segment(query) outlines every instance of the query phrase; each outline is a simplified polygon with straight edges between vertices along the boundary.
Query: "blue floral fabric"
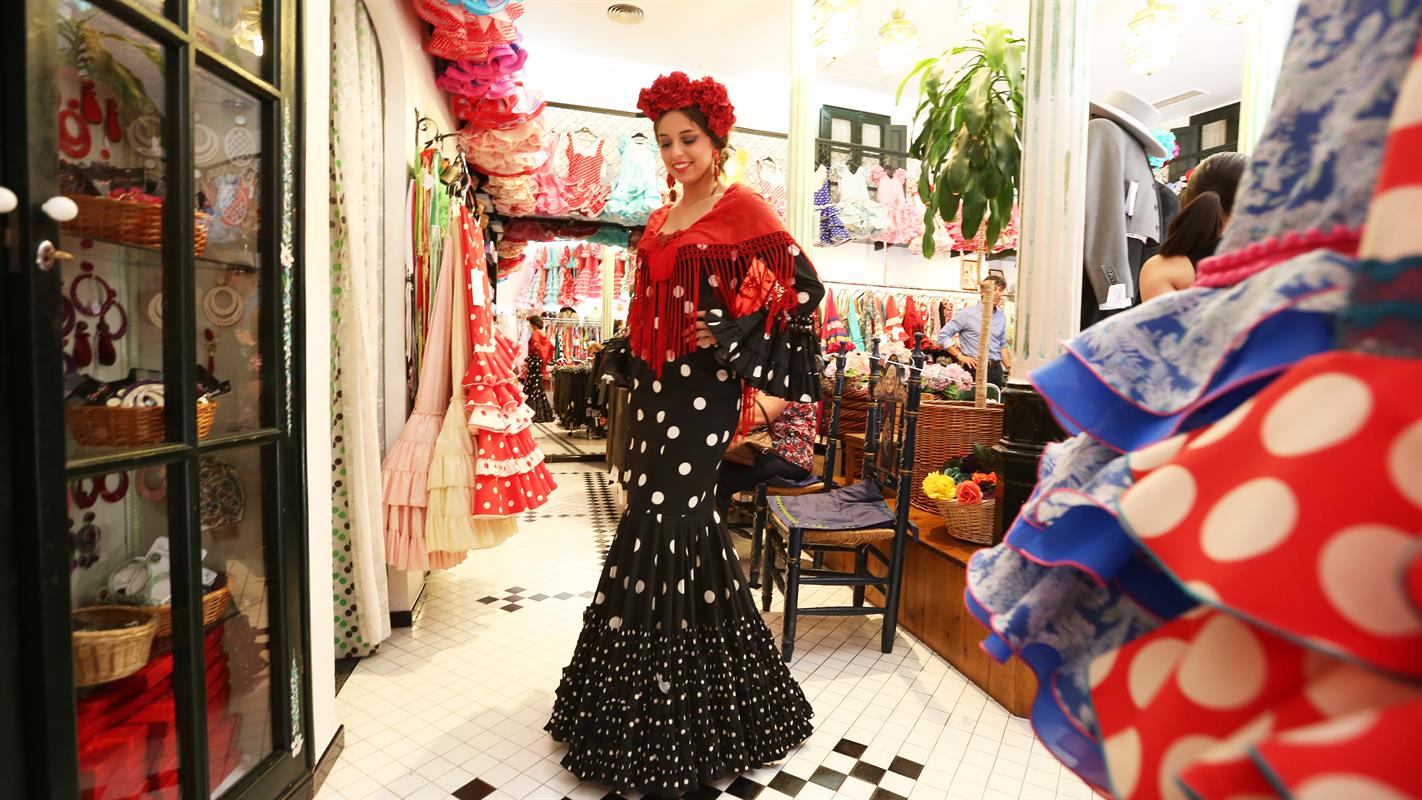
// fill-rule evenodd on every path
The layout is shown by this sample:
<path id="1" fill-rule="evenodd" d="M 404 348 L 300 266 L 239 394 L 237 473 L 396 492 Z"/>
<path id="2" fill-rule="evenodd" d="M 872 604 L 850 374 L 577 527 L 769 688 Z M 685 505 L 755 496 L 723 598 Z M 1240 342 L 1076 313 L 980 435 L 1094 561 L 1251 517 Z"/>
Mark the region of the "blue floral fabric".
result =
<path id="1" fill-rule="evenodd" d="M 819 189 L 815 191 L 813 198 L 815 208 L 819 215 L 819 241 L 821 245 L 832 246 L 842 244 L 852 238 L 840 217 L 838 209 L 832 202 L 828 175 Z"/>
<path id="2" fill-rule="evenodd" d="M 1363 223 L 1381 161 L 1390 115 L 1419 32 L 1419 0 L 1302 0 L 1273 99 L 1273 111 L 1253 154 L 1231 218 L 1218 252 L 1228 253 L 1273 236 L 1344 227 L 1357 228 Z"/>

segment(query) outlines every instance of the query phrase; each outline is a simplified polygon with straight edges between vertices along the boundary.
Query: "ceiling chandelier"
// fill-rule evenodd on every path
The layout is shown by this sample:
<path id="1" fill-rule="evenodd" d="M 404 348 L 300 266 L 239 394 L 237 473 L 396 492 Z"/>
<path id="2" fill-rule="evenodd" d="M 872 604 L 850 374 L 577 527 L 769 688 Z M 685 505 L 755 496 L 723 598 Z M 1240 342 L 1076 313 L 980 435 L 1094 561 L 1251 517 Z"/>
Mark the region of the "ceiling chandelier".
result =
<path id="1" fill-rule="evenodd" d="M 1128 24 L 1124 43 L 1127 66 L 1131 73 L 1143 75 L 1150 75 L 1168 67 L 1173 61 L 1177 51 L 1180 36 L 1179 15 L 1174 3 L 1166 0 L 1146 0 L 1146 5 L 1134 15 Z"/>
<path id="2" fill-rule="evenodd" d="M 830 60 L 845 56 L 857 47 L 859 40 L 858 26 L 859 20 L 859 0 L 816 0 L 813 7 L 815 28 L 815 49 L 818 54 Z"/>
<path id="3" fill-rule="evenodd" d="M 959 13 L 960 21 L 970 29 L 975 29 L 986 26 L 997 21 L 999 16 L 998 0 L 959 0 Z"/>
<path id="4" fill-rule="evenodd" d="M 1269 4 L 1269 0 L 1210 0 L 1208 10 L 1214 20 L 1220 23 L 1238 25 L 1244 23 L 1257 10 L 1261 10 Z"/>
<path id="5" fill-rule="evenodd" d="M 897 72 L 910 66 L 918 60 L 921 48 L 921 40 L 918 28 L 912 21 L 906 19 L 902 9 L 896 7 L 892 14 L 892 18 L 880 28 L 877 39 L 877 55 L 879 63 L 887 69 Z"/>

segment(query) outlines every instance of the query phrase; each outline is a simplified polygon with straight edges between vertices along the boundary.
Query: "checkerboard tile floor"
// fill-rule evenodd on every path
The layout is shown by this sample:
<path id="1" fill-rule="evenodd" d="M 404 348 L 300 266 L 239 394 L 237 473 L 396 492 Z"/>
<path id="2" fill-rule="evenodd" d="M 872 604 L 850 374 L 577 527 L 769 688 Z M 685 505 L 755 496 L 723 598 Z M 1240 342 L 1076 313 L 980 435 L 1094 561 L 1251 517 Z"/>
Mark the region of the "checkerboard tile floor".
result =
<path id="1" fill-rule="evenodd" d="M 353 800 L 616 799 L 606 787 L 581 783 L 558 764 L 564 749 L 543 731 L 561 670 L 573 651 L 589 589 L 595 582 L 617 516 L 598 466 L 578 464 L 553 465 L 560 488 L 548 505 L 521 521 L 520 533 L 496 549 L 475 552 L 463 565 L 429 580 L 426 603 L 413 628 L 400 630 L 354 670 L 338 697 L 340 720 L 346 727 L 347 747 L 318 795 L 318 800 Z M 1088 800 L 1093 794 L 1036 741 L 1026 720 L 1014 718 L 924 645 L 901 631 L 892 654 L 878 652 L 878 618 L 804 617 L 791 670 L 815 707 L 815 734 L 782 762 L 722 780 L 687 797 L 751 800 L 888 800 L 925 798 L 963 800 Z M 804 587 L 805 605 L 846 604 L 835 587 Z M 772 632 L 780 631 L 780 612 L 765 615 Z"/>

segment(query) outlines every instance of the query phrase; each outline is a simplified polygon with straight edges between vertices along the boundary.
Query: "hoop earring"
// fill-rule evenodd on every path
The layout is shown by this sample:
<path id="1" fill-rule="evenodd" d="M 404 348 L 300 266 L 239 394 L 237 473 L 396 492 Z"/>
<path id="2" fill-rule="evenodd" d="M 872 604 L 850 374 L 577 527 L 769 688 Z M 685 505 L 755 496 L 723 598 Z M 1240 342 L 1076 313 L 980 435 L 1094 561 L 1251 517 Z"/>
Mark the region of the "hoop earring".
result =
<path id="1" fill-rule="evenodd" d="M 98 493 L 100 498 L 107 502 L 113 503 L 119 501 L 127 494 L 129 487 L 129 480 L 127 472 L 119 472 L 116 484 L 113 488 L 108 487 L 109 475 L 103 475 L 98 478 Z"/>
<path id="2" fill-rule="evenodd" d="M 237 291 L 226 284 L 226 275 L 205 294 L 203 300 L 203 312 L 215 326 L 230 327 L 240 321 L 245 311 L 245 303 L 241 295 Z M 219 298 L 225 298 L 226 305 L 222 305 L 223 301 Z"/>
<path id="3" fill-rule="evenodd" d="M 97 501 L 100 489 L 94 478 L 85 478 L 74 482 L 70 490 L 71 497 L 78 508 L 83 509 L 91 508 Z"/>
<path id="4" fill-rule="evenodd" d="M 148 467 L 138 472 L 136 489 L 139 495 L 143 498 L 150 501 L 158 501 L 166 497 L 166 467 Z M 158 476 L 158 483 L 153 486 L 151 476 L 155 474 Z"/>

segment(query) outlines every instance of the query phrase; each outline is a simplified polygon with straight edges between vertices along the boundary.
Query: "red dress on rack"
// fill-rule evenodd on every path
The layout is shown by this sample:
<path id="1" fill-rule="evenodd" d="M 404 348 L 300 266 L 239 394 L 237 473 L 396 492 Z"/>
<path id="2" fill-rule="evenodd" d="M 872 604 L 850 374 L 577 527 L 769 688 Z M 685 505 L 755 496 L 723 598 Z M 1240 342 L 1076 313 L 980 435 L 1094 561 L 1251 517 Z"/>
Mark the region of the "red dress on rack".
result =
<path id="1" fill-rule="evenodd" d="M 596 217 L 602 212 L 612 188 L 601 179 L 604 160 L 603 141 L 599 139 L 595 153 L 591 155 L 580 153 L 575 149 L 573 138 L 569 133 L 566 148 L 568 167 L 564 197 L 569 208 L 573 211 L 589 217 Z"/>
<path id="2" fill-rule="evenodd" d="M 475 517 L 505 517 L 536 508 L 546 503 L 556 485 L 546 467 L 543 454 L 534 441 L 531 431 L 534 415 L 518 385 L 514 367 L 517 357 L 517 346 L 501 334 L 493 324 L 489 301 L 490 293 L 487 275 L 481 272 L 470 284 L 470 323 L 474 338 L 473 354 L 463 382 L 466 392 L 469 429 L 476 442 L 476 477 L 472 509 Z"/>

